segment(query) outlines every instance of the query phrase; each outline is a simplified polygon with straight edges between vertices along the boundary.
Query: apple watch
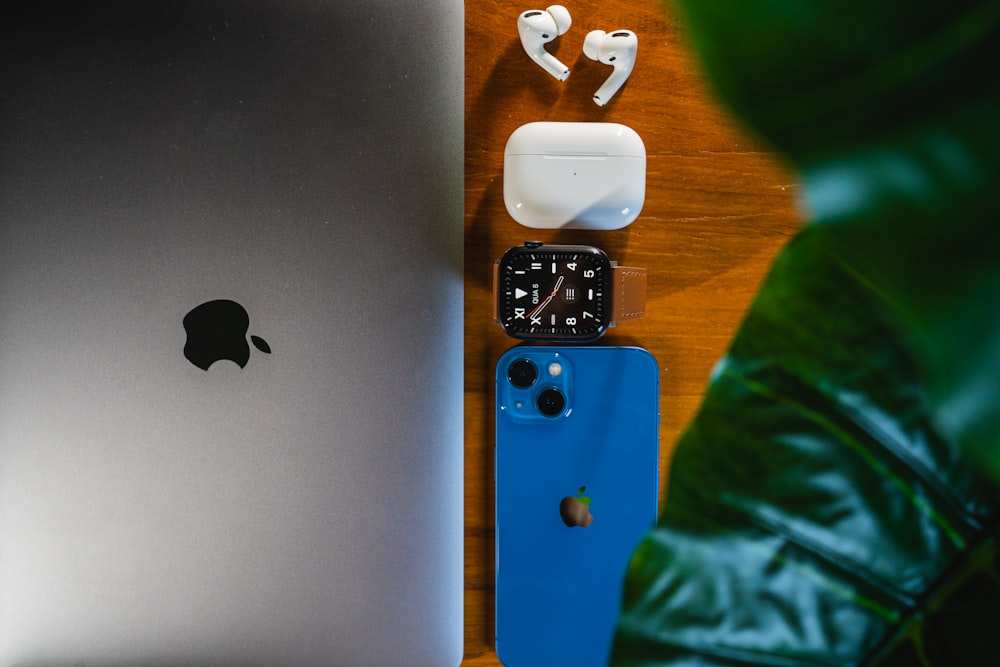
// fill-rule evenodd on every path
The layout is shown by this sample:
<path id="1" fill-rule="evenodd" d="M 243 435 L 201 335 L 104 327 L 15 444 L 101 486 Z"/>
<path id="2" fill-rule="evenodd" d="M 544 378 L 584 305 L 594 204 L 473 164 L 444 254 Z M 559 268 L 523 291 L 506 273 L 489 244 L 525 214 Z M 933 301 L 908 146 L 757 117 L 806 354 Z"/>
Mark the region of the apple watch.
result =
<path id="1" fill-rule="evenodd" d="M 580 245 L 547 245 L 537 241 L 526 241 L 524 245 L 509 249 L 494 265 L 494 319 L 508 335 L 523 340 L 574 342 L 590 342 L 599 338 L 618 321 L 642 317 L 645 313 L 647 269 L 619 266 L 597 247 Z"/>

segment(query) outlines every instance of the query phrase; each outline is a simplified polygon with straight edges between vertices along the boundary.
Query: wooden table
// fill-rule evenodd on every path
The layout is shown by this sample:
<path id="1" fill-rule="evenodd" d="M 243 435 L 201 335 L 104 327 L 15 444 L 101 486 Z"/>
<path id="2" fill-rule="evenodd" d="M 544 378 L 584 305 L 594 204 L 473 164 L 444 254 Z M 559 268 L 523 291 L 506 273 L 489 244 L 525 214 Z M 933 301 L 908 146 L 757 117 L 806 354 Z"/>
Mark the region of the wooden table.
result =
<path id="1" fill-rule="evenodd" d="M 665 483 L 673 445 L 699 405 L 711 367 L 724 352 L 773 257 L 801 223 L 794 206 L 795 180 L 770 151 L 742 130 L 716 104 L 686 44 L 677 16 L 658 0 L 579 0 L 565 4 L 574 17 L 571 30 L 548 46 L 573 72 L 566 82 L 558 82 L 531 61 L 523 51 L 515 28 L 518 13 L 535 7 L 508 0 L 466 2 L 465 333 L 465 666 L 500 665 L 493 650 L 493 374 L 499 354 L 515 344 L 492 322 L 491 263 L 507 249 L 530 238 L 548 242 L 592 244 L 604 248 L 614 260 L 649 269 L 647 317 L 613 328 L 601 343 L 645 346 L 661 365 L 661 467 Z M 538 120 L 619 122 L 635 129 L 643 139 L 647 153 L 647 194 L 640 218 L 622 230 L 598 232 L 529 230 L 515 222 L 505 210 L 502 191 L 504 146 L 509 135 L 522 124 Z M 581 50 L 587 31 L 623 29 L 636 31 L 639 41 L 637 64 L 626 85 L 605 108 L 597 107 L 591 99 L 611 68 L 588 59 Z"/>

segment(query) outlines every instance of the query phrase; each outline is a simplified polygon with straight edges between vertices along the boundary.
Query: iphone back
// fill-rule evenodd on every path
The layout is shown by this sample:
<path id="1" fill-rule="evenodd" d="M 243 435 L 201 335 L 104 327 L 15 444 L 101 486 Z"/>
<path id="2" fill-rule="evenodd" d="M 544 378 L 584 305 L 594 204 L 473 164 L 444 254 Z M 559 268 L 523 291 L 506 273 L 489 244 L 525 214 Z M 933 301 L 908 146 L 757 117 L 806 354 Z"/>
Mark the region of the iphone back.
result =
<path id="1" fill-rule="evenodd" d="M 607 664 L 627 564 L 640 539 L 655 524 L 658 493 L 659 370 L 651 353 L 636 347 L 520 346 L 507 351 L 498 362 L 496 380 L 496 650 L 506 667 L 569 665 L 582 667 Z"/>

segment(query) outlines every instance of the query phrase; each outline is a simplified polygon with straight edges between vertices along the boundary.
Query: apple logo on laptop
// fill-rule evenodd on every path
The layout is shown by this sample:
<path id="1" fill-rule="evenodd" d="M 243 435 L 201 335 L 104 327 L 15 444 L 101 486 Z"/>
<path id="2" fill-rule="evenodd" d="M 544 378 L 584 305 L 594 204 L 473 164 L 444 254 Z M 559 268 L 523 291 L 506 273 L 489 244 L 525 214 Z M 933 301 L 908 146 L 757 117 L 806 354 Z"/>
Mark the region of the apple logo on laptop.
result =
<path id="1" fill-rule="evenodd" d="M 578 489 L 576 496 L 568 496 L 562 499 L 560 503 L 559 509 L 561 517 L 566 526 L 571 528 L 577 526 L 584 528 L 588 527 L 594 518 L 590 512 L 589 508 L 592 498 L 582 495 L 586 490 L 585 485 Z"/>
<path id="2" fill-rule="evenodd" d="M 247 333 L 249 329 L 249 315 L 243 306 L 231 300 L 219 299 L 200 304 L 184 316 L 183 323 L 187 338 L 183 351 L 185 357 L 198 368 L 207 371 L 211 365 L 220 360 L 231 360 L 243 369 L 249 360 L 250 350 L 247 341 Z M 249 336 L 256 348 L 265 353 L 271 353 L 269 345 L 262 339 L 256 336 Z"/>

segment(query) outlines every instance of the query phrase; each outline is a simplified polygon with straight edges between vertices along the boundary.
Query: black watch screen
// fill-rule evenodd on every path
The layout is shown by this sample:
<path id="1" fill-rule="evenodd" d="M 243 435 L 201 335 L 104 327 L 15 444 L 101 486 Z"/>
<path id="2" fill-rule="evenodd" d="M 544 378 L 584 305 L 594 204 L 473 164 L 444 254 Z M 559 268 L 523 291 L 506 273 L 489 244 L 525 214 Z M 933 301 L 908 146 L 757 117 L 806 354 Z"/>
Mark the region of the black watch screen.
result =
<path id="1" fill-rule="evenodd" d="M 526 340 L 563 340 L 592 341 L 603 335 L 610 323 L 610 292 L 612 265 L 606 254 L 598 248 L 587 246 L 528 245 L 508 250 L 500 261 L 497 284 L 498 318 L 507 335 Z"/>

